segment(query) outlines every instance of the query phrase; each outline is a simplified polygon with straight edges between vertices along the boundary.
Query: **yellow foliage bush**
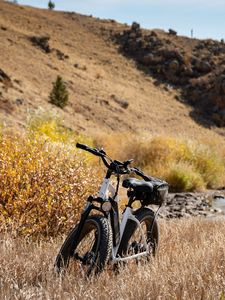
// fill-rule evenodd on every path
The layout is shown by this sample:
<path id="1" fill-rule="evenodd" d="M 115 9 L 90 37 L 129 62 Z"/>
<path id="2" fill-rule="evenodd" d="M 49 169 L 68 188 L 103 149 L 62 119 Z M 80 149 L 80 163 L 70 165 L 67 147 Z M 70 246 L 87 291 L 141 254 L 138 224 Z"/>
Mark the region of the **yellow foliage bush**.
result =
<path id="1" fill-rule="evenodd" d="M 192 169 L 192 167 L 190 164 L 182 163 L 176 163 L 178 164 L 171 165 L 167 173 L 165 173 L 164 179 L 168 182 L 170 183 L 170 191 L 175 191 L 179 192 L 188 191 L 203 191 L 205 188 L 205 183 L 203 179 L 199 173 Z"/>
<path id="2" fill-rule="evenodd" d="M 93 143 L 92 139 L 86 136 L 82 135 L 80 135 L 71 130 L 71 129 L 64 126 L 63 122 L 58 116 L 51 114 L 43 112 L 44 113 L 38 113 L 38 114 L 31 117 L 28 123 L 27 129 L 29 134 L 33 137 L 37 138 L 41 137 L 48 141 L 53 142 L 59 142 L 74 145 L 79 140 L 80 143 L 86 143 L 92 147 Z"/>
<path id="3" fill-rule="evenodd" d="M 134 165 L 139 167 L 146 171 L 148 174 L 166 179 L 170 183 L 171 189 L 175 191 L 198 190 L 202 190 L 208 188 L 218 188 L 225 185 L 225 151 L 221 151 L 224 146 L 218 145 L 216 141 L 210 141 L 202 143 L 198 141 L 183 140 L 165 136 L 161 136 L 150 138 L 143 138 L 124 134 L 119 136 L 119 141 L 116 135 L 105 139 L 105 145 L 121 159 L 134 159 Z M 103 138 L 99 141 L 104 144 L 104 140 Z M 115 144 L 118 146 L 116 150 Z"/>
<path id="4" fill-rule="evenodd" d="M 3 134 L 0 140 L 0 223 L 10 230 L 14 228 L 16 233 L 35 236 L 39 235 L 54 236 L 69 229 L 76 220 L 85 200 L 89 194 L 96 190 L 98 184 L 98 180 L 90 167 L 85 162 L 73 145 L 62 143 L 51 143 L 40 137 L 21 137 Z"/>

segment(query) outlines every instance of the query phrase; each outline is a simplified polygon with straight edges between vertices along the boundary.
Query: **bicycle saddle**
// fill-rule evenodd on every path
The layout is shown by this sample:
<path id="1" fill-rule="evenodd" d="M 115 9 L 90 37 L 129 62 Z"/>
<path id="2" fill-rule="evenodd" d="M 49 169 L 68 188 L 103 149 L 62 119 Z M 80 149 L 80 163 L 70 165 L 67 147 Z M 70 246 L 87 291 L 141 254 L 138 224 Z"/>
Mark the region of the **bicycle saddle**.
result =
<path id="1" fill-rule="evenodd" d="M 128 178 L 124 180 L 123 181 L 122 186 L 125 188 L 132 188 L 137 191 L 148 193 L 151 193 L 153 190 L 153 186 L 151 182 L 147 182 L 143 180 L 139 180 L 135 178 Z"/>

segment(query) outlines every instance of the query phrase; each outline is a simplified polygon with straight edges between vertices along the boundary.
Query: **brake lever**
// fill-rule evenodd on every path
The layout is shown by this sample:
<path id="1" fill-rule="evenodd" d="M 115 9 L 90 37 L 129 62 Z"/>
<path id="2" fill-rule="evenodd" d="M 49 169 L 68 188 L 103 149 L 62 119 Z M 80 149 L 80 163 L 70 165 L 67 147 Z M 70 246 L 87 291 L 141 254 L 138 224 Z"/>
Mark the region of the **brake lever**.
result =
<path id="1" fill-rule="evenodd" d="M 127 168 L 129 164 L 131 164 L 134 160 L 135 159 L 132 159 L 128 160 L 124 162 L 123 163 L 124 167 Z"/>
<path id="2" fill-rule="evenodd" d="M 106 155 L 106 153 L 103 148 L 97 150 L 101 153 L 101 154 Z"/>

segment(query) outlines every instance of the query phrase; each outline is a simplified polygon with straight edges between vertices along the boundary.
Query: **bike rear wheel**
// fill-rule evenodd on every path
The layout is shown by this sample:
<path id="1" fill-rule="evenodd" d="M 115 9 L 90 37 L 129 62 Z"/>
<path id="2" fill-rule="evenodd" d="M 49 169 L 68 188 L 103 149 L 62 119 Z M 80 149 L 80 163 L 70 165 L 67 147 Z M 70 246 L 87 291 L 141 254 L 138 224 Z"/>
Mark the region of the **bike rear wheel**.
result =
<path id="1" fill-rule="evenodd" d="M 72 249 L 72 243 L 76 234 L 77 226 L 71 231 L 66 239 L 63 244 L 57 256 L 55 264 L 56 268 L 59 273 L 66 270 L 72 272 L 78 272 L 82 271 L 86 275 L 88 276 L 93 273 L 97 274 L 98 272 L 102 271 L 109 259 L 111 254 L 112 242 L 112 234 L 110 225 L 107 219 L 104 216 L 98 215 L 87 217 L 79 238 L 78 243 L 75 249 Z"/>
<path id="2" fill-rule="evenodd" d="M 138 209 L 134 214 L 137 219 L 140 223 L 140 228 L 134 221 L 130 220 L 128 222 L 125 229 L 118 252 L 119 256 L 124 257 L 133 255 L 138 254 L 142 252 L 147 251 L 147 255 L 146 255 L 135 261 L 144 260 L 148 260 L 150 257 L 155 255 L 158 246 L 159 238 L 159 228 L 157 222 L 154 217 L 154 212 L 147 208 L 143 207 Z M 146 248 L 145 240 L 147 244 Z"/>

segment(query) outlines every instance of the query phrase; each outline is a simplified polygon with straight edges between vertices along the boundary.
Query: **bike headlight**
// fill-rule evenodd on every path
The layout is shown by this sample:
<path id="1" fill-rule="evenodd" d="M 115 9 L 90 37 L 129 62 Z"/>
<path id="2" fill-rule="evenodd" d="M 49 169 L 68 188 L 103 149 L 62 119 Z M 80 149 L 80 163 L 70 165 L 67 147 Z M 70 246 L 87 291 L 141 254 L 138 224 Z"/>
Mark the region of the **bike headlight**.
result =
<path id="1" fill-rule="evenodd" d="M 109 212 L 111 210 L 111 206 L 112 207 L 110 202 L 108 201 L 104 201 L 106 202 L 103 202 L 101 207 L 104 212 Z"/>

